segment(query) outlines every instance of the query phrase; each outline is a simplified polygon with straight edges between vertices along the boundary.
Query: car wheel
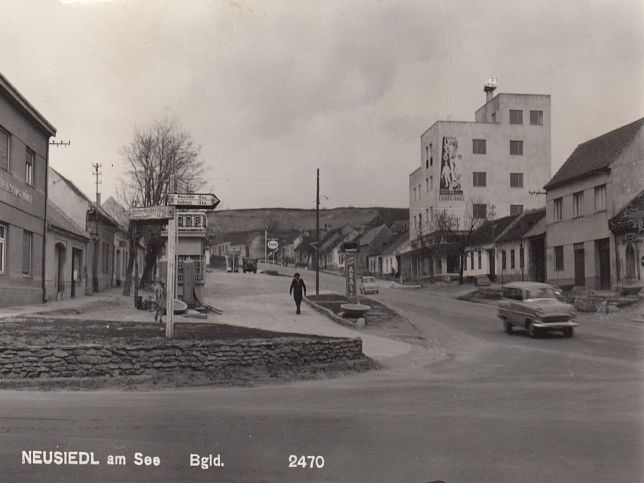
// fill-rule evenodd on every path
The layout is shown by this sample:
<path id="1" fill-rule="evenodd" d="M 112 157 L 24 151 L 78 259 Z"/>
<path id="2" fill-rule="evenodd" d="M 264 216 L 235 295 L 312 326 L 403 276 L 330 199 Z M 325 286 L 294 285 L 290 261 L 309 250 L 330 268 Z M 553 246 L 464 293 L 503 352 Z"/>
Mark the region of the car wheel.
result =
<path id="1" fill-rule="evenodd" d="M 512 334 L 513 332 L 513 327 L 511 323 L 507 320 L 504 319 L 503 322 L 504 330 L 506 333 L 507 334 Z"/>
<path id="2" fill-rule="evenodd" d="M 563 333 L 564 337 L 569 338 L 573 337 L 574 332 L 574 328 L 570 327 L 563 329 Z"/>
<path id="3" fill-rule="evenodd" d="M 534 338 L 536 338 L 538 334 L 538 329 L 531 323 L 529 323 L 528 328 L 528 333 L 529 337 Z"/>

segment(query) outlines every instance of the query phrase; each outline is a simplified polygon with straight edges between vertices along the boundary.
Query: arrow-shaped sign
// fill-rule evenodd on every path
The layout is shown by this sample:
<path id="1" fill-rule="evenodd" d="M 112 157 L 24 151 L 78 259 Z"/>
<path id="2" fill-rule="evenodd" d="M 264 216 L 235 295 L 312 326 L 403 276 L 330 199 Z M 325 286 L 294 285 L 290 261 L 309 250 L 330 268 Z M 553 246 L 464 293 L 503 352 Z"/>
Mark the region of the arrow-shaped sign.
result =
<path id="1" fill-rule="evenodd" d="M 152 206 L 154 207 L 132 208 L 129 213 L 131 221 L 166 221 L 169 219 L 174 217 L 174 208 L 170 206 Z"/>
<path id="2" fill-rule="evenodd" d="M 214 209 L 221 202 L 214 194 L 208 193 L 196 193 L 190 194 L 170 193 L 168 196 L 167 205 L 179 208 L 196 209 Z"/>

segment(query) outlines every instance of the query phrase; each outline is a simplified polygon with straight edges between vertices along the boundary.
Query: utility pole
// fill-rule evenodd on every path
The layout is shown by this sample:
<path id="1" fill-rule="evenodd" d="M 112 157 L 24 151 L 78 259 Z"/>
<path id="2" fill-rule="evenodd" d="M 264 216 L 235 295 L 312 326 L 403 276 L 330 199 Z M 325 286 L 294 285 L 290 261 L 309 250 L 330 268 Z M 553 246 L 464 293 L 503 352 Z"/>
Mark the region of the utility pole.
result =
<path id="1" fill-rule="evenodd" d="M 103 164 L 97 163 L 92 163 L 93 175 L 95 176 L 96 192 L 96 211 L 94 249 L 94 261 L 92 269 L 92 287 L 94 292 L 98 292 L 99 288 L 98 275 L 99 271 L 98 267 L 99 259 L 99 215 L 100 197 L 99 186 L 102 182 L 98 177 L 103 174 L 99 170 Z"/>
<path id="2" fill-rule="evenodd" d="M 316 271 L 316 295 L 319 295 L 319 272 L 320 238 L 320 222 L 319 217 L 320 195 L 320 187 L 319 168 L 317 168 L 317 178 L 316 201 L 316 245 L 315 249 Z"/>

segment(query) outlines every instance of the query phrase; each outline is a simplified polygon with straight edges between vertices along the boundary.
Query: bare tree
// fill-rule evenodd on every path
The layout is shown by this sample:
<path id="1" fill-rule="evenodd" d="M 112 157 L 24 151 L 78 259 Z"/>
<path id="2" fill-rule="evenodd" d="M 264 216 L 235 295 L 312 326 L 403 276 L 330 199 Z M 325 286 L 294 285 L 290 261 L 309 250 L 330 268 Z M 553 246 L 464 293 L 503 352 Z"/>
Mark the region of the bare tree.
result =
<path id="1" fill-rule="evenodd" d="M 632 225 L 633 229 L 636 233 L 644 233 L 644 211 L 641 207 L 632 205 L 634 206 L 628 206 L 624 213 L 627 221 Z"/>
<path id="2" fill-rule="evenodd" d="M 203 161 L 199 157 L 201 148 L 195 144 L 190 133 L 180 126 L 177 119 L 154 120 L 150 126 L 143 128 L 135 128 L 133 140 L 122 148 L 122 155 L 130 165 L 122 184 L 119 196 L 127 208 L 160 206 L 166 204 L 168 193 L 175 188 L 169 186 L 172 177 L 185 187 L 186 192 L 194 192 L 204 185 Z M 165 242 L 160 236 L 161 226 L 153 225 L 136 228 L 131 224 L 129 229 L 130 239 L 130 251 L 124 293 L 129 294 L 132 270 L 139 240 L 143 240 L 146 248 L 144 268 L 141 277 L 141 286 L 150 284 L 156 260 Z"/>
<path id="3" fill-rule="evenodd" d="M 433 221 L 432 244 L 434 253 L 441 255 L 451 256 L 455 257 L 458 264 L 459 276 L 459 284 L 463 285 L 464 279 L 463 274 L 464 268 L 466 248 L 472 244 L 474 234 L 483 223 L 488 220 L 489 214 L 494 212 L 494 205 L 486 206 L 485 213 L 475 209 L 475 205 L 484 205 L 473 200 L 466 205 L 462 219 L 446 210 L 438 211 L 435 216 Z"/>

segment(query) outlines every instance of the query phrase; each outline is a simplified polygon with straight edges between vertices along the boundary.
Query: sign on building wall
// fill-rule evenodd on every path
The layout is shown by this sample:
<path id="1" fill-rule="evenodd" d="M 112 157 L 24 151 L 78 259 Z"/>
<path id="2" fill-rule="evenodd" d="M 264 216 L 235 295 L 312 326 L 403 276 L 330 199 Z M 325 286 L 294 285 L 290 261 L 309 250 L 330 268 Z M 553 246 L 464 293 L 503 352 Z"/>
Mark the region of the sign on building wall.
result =
<path id="1" fill-rule="evenodd" d="M 464 197 L 461 182 L 462 175 L 458 166 L 461 156 L 458 152 L 458 140 L 454 137 L 443 137 L 442 146 L 441 165 L 440 186 L 439 199 L 442 201 L 463 201 Z"/>

